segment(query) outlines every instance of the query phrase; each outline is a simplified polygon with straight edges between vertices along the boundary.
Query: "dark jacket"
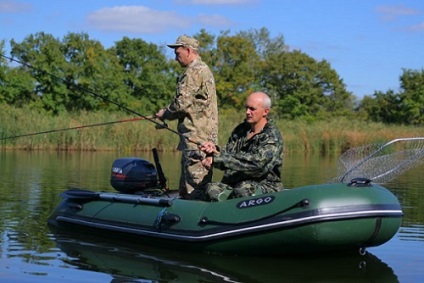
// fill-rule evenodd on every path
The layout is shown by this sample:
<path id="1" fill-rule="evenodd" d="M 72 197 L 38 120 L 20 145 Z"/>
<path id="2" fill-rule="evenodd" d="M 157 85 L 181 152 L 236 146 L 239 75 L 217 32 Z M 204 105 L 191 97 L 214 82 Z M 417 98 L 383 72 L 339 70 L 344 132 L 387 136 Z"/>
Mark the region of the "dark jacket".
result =
<path id="1" fill-rule="evenodd" d="M 233 131 L 227 143 L 220 153 L 214 156 L 214 167 L 224 171 L 224 175 L 221 182 L 233 186 L 242 181 L 249 180 L 253 180 L 268 187 L 282 186 L 281 179 L 283 144 L 283 140 L 279 130 L 274 123 L 270 118 L 261 132 L 255 135 L 250 140 L 246 139 L 251 127 L 248 123 L 244 122 L 237 126 Z"/>

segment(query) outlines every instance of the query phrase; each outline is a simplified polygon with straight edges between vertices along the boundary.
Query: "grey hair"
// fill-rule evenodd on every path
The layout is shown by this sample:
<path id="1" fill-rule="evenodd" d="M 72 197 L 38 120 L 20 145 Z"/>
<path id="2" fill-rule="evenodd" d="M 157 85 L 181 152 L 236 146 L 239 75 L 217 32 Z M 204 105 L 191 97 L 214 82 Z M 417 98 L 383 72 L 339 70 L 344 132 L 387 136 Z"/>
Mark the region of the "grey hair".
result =
<path id="1" fill-rule="evenodd" d="M 263 93 L 264 95 L 263 103 L 263 107 L 269 109 L 271 108 L 272 104 L 270 97 L 265 93 Z"/>

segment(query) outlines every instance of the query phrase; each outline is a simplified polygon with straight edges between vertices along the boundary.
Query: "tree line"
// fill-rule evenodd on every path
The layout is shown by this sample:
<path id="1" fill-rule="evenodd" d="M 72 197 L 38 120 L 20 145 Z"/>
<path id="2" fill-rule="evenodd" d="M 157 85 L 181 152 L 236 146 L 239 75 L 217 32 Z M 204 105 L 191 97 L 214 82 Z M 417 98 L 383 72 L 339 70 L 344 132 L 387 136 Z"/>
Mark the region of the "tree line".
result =
<path id="1" fill-rule="evenodd" d="M 124 37 L 109 48 L 105 48 L 99 41 L 91 39 L 87 33 L 68 33 L 61 40 L 43 32 L 28 35 L 22 42 L 10 41 L 10 56 L 6 55 L 6 41 L 0 41 L 0 98 L 0 103 L 18 107 L 24 107 L 57 115 L 64 112 L 95 111 L 122 111 L 117 105 L 143 113 L 153 113 L 168 103 L 174 95 L 175 81 L 182 68 L 169 55 L 167 47 L 149 43 L 140 38 L 132 39 Z M 209 65 L 215 76 L 219 107 L 220 111 L 242 111 L 246 96 L 257 89 L 268 93 L 273 100 L 273 113 L 278 119 L 303 120 L 310 122 L 341 117 L 386 123 L 424 125 L 424 70 L 404 69 L 400 79 L 400 91 L 378 91 L 360 100 L 352 93 L 346 90 L 346 85 L 327 60 L 317 61 L 306 53 L 296 50 L 290 51 L 282 35 L 272 38 L 266 27 L 258 30 L 242 31 L 232 35 L 229 31 L 223 31 L 217 36 L 202 29 L 193 36 L 199 40 L 201 57 Z"/>

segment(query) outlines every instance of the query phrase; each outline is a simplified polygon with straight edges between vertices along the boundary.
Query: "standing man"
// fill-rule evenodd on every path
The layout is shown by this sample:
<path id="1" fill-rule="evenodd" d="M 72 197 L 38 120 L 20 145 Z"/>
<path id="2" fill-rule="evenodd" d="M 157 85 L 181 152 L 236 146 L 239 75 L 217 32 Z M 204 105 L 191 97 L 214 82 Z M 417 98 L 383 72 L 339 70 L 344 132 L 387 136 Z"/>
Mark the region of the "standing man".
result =
<path id="1" fill-rule="evenodd" d="M 168 47 L 174 49 L 175 59 L 185 70 L 180 75 L 177 80 L 175 96 L 169 106 L 160 110 L 156 113 L 156 117 L 162 120 L 173 120 L 178 119 L 178 132 L 180 135 L 180 140 L 177 149 L 182 151 L 181 166 L 181 173 L 179 187 L 179 192 L 181 197 L 187 199 L 199 199 L 204 193 L 205 184 L 212 180 L 212 169 L 202 165 L 202 160 L 212 160 L 212 154 L 206 154 L 198 149 L 197 143 L 210 142 L 217 145 L 218 137 L 218 115 L 216 91 L 214 77 L 210 69 L 201 59 L 199 52 L 199 44 L 197 40 L 187 35 L 183 35 L 177 38 L 176 44 L 169 44 Z"/>
<path id="2" fill-rule="evenodd" d="M 250 196 L 260 193 L 269 193 L 283 190 L 283 185 L 281 181 L 282 160 L 283 148 L 283 140 L 279 130 L 269 116 L 269 112 L 271 107 L 271 101 L 268 95 L 263 92 L 254 92 L 247 99 L 245 105 L 245 112 L 246 116 L 245 120 L 234 129 L 227 143 L 219 153 L 214 143 L 209 142 L 203 143 L 199 148 L 207 154 L 215 154 L 212 162 L 209 160 L 203 160 L 204 167 L 210 168 L 212 165 L 216 168 L 224 171 L 224 175 L 220 183 L 208 183 L 206 189 L 207 196 L 210 200 L 215 201 L 226 199 L 229 195 L 236 198 L 246 196 Z"/>

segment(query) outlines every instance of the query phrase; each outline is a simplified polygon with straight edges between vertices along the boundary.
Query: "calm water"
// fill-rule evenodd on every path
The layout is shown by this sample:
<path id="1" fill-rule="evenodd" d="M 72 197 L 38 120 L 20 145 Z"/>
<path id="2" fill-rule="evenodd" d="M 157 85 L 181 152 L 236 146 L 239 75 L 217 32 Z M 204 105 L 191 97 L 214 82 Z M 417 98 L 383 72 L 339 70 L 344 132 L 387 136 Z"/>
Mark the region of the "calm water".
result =
<path id="1" fill-rule="evenodd" d="M 133 154 L 107 153 L 0 152 L 0 259 L 0 282 L 143 282 L 360 282 L 424 282 L 424 166 L 417 167 L 385 186 L 398 196 L 405 213 L 402 226 L 394 238 L 382 246 L 368 249 L 368 255 L 325 255 L 290 258 L 280 258 L 217 256 L 177 252 L 170 246 L 159 249 L 150 247 L 148 242 L 135 247 L 128 244 L 125 240 L 113 242 L 87 236 L 54 233 L 45 225 L 49 214 L 60 201 L 59 194 L 70 187 L 88 188 L 94 190 L 114 191 L 109 184 L 110 167 L 114 159 Z M 285 158 L 284 181 L 287 188 L 326 182 L 336 176 L 336 165 L 337 157 L 325 158 L 318 156 L 289 156 Z M 179 154 L 167 154 L 160 156 L 163 169 L 169 180 L 171 187 L 175 187 L 179 172 Z M 154 160 L 149 153 L 137 155 L 148 160 Z"/>

